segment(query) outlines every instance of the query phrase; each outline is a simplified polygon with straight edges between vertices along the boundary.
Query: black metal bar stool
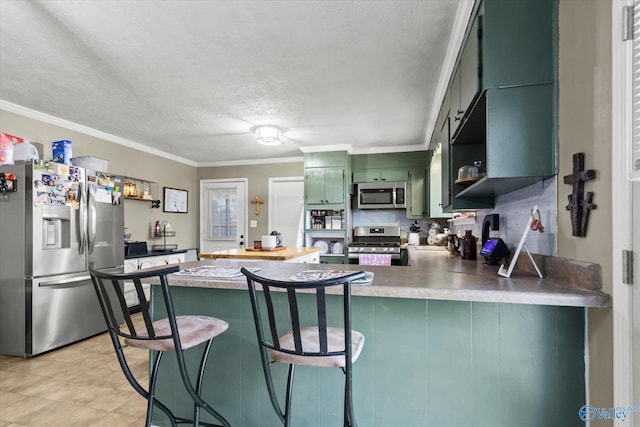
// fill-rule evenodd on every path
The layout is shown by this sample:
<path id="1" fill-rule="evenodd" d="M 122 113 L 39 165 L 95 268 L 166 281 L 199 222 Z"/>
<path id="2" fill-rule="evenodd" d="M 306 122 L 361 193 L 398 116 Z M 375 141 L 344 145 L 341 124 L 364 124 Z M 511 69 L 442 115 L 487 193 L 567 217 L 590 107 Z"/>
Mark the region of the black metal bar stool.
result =
<path id="1" fill-rule="evenodd" d="M 90 266 L 90 273 L 119 363 L 127 379 L 134 389 L 147 400 L 146 427 L 150 426 L 154 407 L 158 408 L 168 416 L 172 425 L 185 424 L 225 427 L 230 427 L 229 422 L 201 398 L 203 375 L 207 358 L 214 338 L 224 332 L 229 327 L 225 321 L 207 316 L 191 315 L 175 316 L 167 275 L 179 271 L 179 265 L 141 270 L 130 273 L 114 273 L 107 270 L 97 270 Z M 175 351 L 181 377 L 186 390 L 194 402 L 194 411 L 193 420 L 175 416 L 170 409 L 155 397 L 156 380 L 161 359 L 165 351 Z M 124 354 L 121 338 L 126 346 L 149 350 L 156 352 L 149 377 L 148 390 L 140 384 L 131 371 Z M 166 318 L 152 322 L 142 285 L 143 278 L 147 282 L 152 281 L 160 283 L 167 313 Z M 141 302 L 140 306 L 145 328 L 136 329 L 126 304 L 123 291 L 124 280 L 132 281 Z M 204 348 L 196 381 L 194 387 L 187 371 L 183 351 L 204 343 Z M 213 424 L 200 421 L 200 412 L 202 408 L 222 424 Z"/>
<path id="2" fill-rule="evenodd" d="M 242 268 L 242 273 L 247 277 L 262 365 L 271 402 L 277 415 L 285 427 L 290 427 L 292 390 L 295 365 L 341 368 L 345 376 L 343 426 L 356 427 L 352 399 L 352 365 L 358 358 L 364 345 L 364 335 L 351 329 L 351 282 L 366 277 L 364 272 L 355 272 L 324 280 L 306 281 L 280 281 L 262 277 Z M 285 363 L 289 365 L 284 411 L 278 401 L 272 379 L 270 358 L 275 362 Z M 333 286 L 342 286 L 342 303 L 343 307 L 341 319 L 333 322 L 342 326 L 328 326 L 326 289 Z M 298 310 L 298 299 L 299 291 L 307 293 L 314 290 L 317 323 L 309 326 L 302 326 Z M 285 326 L 275 321 L 278 317 L 275 311 L 272 292 L 273 287 L 286 291 L 289 315 Z M 260 310 L 260 306 L 267 308 L 268 330 L 266 335 Z M 262 292 L 256 292 L 256 282 L 262 286 Z M 281 331 L 287 331 L 281 335 Z"/>

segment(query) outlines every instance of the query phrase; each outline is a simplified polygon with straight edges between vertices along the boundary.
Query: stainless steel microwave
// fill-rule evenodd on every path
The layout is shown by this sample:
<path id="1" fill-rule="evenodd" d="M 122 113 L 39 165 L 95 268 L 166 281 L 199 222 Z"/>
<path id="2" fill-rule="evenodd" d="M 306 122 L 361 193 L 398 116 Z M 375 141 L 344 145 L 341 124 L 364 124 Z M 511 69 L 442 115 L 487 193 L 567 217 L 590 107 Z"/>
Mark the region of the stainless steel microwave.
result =
<path id="1" fill-rule="evenodd" d="M 368 183 L 357 183 L 357 209 L 399 209 L 406 208 L 406 182 L 372 182 Z"/>

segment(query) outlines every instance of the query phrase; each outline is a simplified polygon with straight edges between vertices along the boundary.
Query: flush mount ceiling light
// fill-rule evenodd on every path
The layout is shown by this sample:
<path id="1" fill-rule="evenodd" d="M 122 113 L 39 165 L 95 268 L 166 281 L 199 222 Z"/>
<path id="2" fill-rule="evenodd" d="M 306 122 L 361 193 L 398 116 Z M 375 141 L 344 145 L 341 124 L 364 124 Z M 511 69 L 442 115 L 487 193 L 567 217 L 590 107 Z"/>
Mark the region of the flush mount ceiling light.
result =
<path id="1" fill-rule="evenodd" d="M 258 143 L 266 145 L 278 145 L 282 143 L 281 137 L 284 132 L 282 128 L 272 125 L 256 125 L 252 130 L 256 135 L 256 139 Z"/>

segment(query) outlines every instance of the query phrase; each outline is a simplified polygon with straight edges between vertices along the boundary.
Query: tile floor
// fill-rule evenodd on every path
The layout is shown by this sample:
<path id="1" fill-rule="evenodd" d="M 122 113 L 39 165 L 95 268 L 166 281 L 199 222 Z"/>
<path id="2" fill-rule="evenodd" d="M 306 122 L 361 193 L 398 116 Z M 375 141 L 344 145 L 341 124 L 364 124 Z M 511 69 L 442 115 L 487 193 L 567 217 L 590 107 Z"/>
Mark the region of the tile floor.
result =
<path id="1" fill-rule="evenodd" d="M 0 427 L 54 427 L 143 426 L 146 412 L 146 401 L 134 391 L 125 378 L 119 366 L 109 336 L 105 333 L 57 350 L 28 359 L 0 355 Z M 126 351 L 132 369 L 145 386 L 149 352 L 128 347 Z"/>

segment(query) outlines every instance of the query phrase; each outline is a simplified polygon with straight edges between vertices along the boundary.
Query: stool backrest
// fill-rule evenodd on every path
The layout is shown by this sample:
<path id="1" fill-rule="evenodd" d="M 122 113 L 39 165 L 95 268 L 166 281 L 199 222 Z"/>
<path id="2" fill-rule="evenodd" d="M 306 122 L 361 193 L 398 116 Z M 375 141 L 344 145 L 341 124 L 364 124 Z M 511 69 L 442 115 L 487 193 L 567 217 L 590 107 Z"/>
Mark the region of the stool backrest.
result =
<path id="1" fill-rule="evenodd" d="M 366 277 L 364 271 L 347 273 L 343 276 L 320 281 L 284 281 L 274 280 L 259 276 L 243 268 L 242 272 L 247 278 L 256 329 L 261 350 L 268 348 L 286 353 L 303 356 L 327 356 L 346 355 L 350 361 L 351 349 L 351 281 Z M 345 331 L 345 348 L 339 351 L 328 351 L 328 344 L 327 327 L 332 326 L 337 327 L 339 322 Z M 302 346 L 301 329 L 311 325 L 318 328 L 318 351 L 307 351 Z M 328 306 L 326 289 L 331 287 L 342 287 L 342 309 L 337 313 Z M 301 313 L 299 309 L 299 298 L 310 294 L 315 296 L 315 301 L 313 313 Z M 293 334 L 294 349 L 288 349 L 282 348 L 279 338 L 289 331 Z M 261 308 L 266 308 L 266 329 L 263 323 Z M 263 292 L 257 292 L 255 284 L 260 284 Z M 339 319 L 328 318 L 331 313 Z M 284 295 L 280 299 L 275 295 Z M 311 324 L 305 325 L 305 321 Z"/>
<path id="2" fill-rule="evenodd" d="M 142 285 L 142 279 L 149 279 L 156 278 L 155 282 L 161 285 L 169 318 L 174 317 L 173 306 L 170 296 L 167 275 L 181 270 L 179 265 L 172 265 L 126 273 L 118 273 L 111 270 L 97 270 L 90 266 L 90 272 L 94 286 L 109 332 L 124 338 L 144 340 L 173 339 L 173 335 L 158 335 L 154 329 L 148 305 Z M 124 281 L 132 282 L 140 302 L 140 309 L 144 323 L 144 329 L 146 333 L 140 334 L 140 330 L 136 329 L 127 305 L 124 294 Z"/>

